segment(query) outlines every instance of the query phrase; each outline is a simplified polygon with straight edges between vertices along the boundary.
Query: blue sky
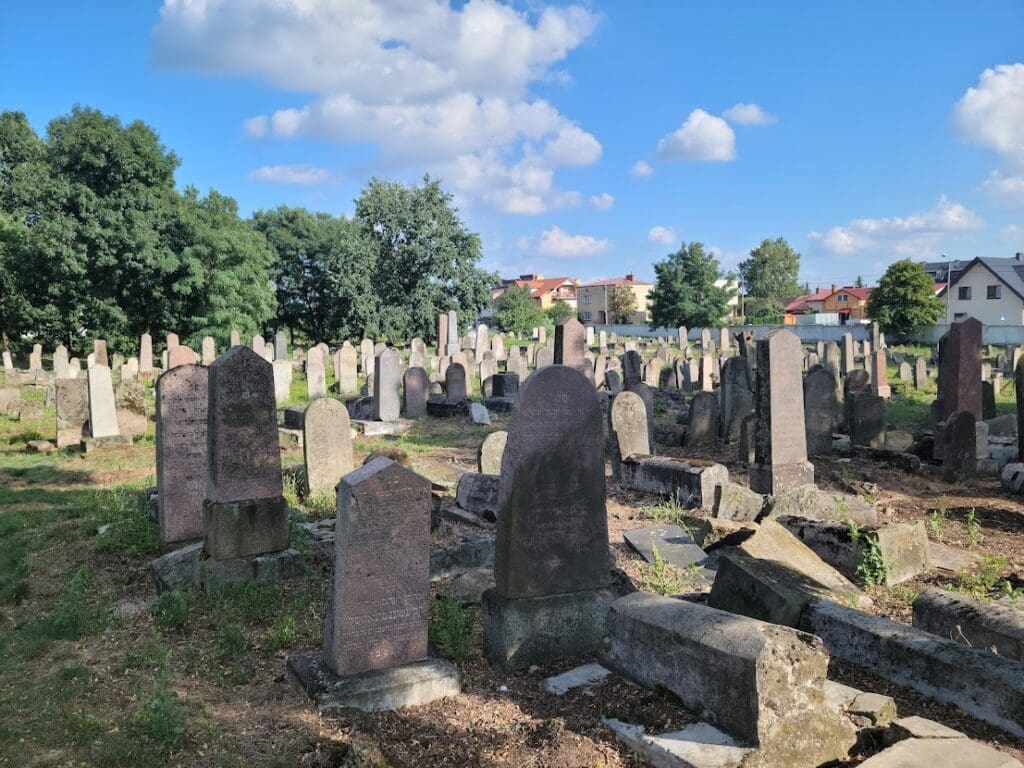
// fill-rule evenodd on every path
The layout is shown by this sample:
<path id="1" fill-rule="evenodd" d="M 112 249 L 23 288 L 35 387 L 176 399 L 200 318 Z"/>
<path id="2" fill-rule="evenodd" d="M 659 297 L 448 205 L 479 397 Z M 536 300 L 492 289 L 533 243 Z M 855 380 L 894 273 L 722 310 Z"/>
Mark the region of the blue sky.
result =
<path id="1" fill-rule="evenodd" d="M 78 103 L 151 124 L 182 159 L 177 182 L 233 195 L 245 213 L 283 203 L 346 214 L 371 175 L 413 181 L 430 171 L 454 194 L 470 227 L 483 236 L 485 265 L 509 276 L 530 271 L 589 279 L 632 272 L 651 279 L 652 263 L 690 239 L 715 249 L 724 267 L 733 268 L 762 238 L 783 235 L 803 254 L 801 276 L 811 284 L 849 283 L 859 274 L 872 283 L 896 258 L 1007 256 L 1024 249 L 1024 10 L 1022 2 L 699 3 L 683 2 L 502 3 L 358 2 L 351 0 L 217 0 L 12 2 L 4 6 L 5 45 L 0 50 L 0 108 L 23 110 L 41 133 L 48 120 Z"/>

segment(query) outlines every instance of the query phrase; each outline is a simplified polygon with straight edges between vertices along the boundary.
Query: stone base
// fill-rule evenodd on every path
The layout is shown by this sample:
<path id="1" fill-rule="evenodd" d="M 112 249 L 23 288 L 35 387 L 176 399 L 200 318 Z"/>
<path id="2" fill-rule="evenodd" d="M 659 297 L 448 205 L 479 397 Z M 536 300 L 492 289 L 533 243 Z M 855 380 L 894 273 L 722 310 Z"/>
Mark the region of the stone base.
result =
<path id="1" fill-rule="evenodd" d="M 506 414 L 511 412 L 516 399 L 515 397 L 495 397 L 487 397 L 483 399 L 483 403 L 490 412 L 500 414 Z"/>
<path id="2" fill-rule="evenodd" d="M 374 436 L 378 436 L 402 434 L 409 431 L 415 425 L 416 421 L 406 420 L 384 421 L 358 420 L 352 422 L 361 434 L 369 437 Z"/>
<path id="3" fill-rule="evenodd" d="M 748 468 L 749 488 L 755 492 L 768 495 L 777 495 L 790 488 L 814 483 L 814 468 L 811 463 L 807 461 L 784 465 L 765 465 L 754 463 Z"/>
<path id="4" fill-rule="evenodd" d="M 590 653 L 598 649 L 605 634 L 607 611 L 616 597 L 609 588 L 535 597 L 507 599 L 492 588 L 482 595 L 482 617 L 485 655 L 494 666 L 510 669 L 521 669 L 535 664 L 542 665 L 564 658 Z"/>
<path id="5" fill-rule="evenodd" d="M 287 549 L 289 545 L 288 507 L 283 497 L 277 497 L 234 502 L 220 503 L 208 499 L 204 501 L 204 524 L 206 551 L 213 560 L 225 560 L 276 552 Z"/>
<path id="6" fill-rule="evenodd" d="M 111 446 L 124 446 L 133 444 L 133 438 L 128 435 L 111 435 L 113 436 L 95 437 L 83 437 L 80 444 L 81 448 L 85 453 L 89 453 L 97 448 Z"/>
<path id="7" fill-rule="evenodd" d="M 220 585 L 253 581 L 267 583 L 298 577 L 304 573 L 302 556 L 296 549 L 287 549 L 279 552 L 251 557 L 223 560 L 203 559 L 203 541 L 197 541 L 163 555 L 150 563 L 150 569 L 158 594 L 169 590 L 191 588 L 202 585 L 208 592 Z"/>
<path id="8" fill-rule="evenodd" d="M 442 399 L 428 399 L 426 406 L 426 412 L 428 416 L 439 418 L 449 418 L 462 417 L 468 415 L 469 410 L 468 401 L 449 402 Z"/>
<path id="9" fill-rule="evenodd" d="M 393 668 L 373 671 L 345 677 L 339 676 L 325 664 L 319 651 L 315 651 L 289 656 L 286 663 L 287 669 L 314 702 L 319 712 L 347 708 L 352 708 L 369 712 L 386 711 L 409 706 L 420 706 L 442 698 L 459 695 L 461 691 L 460 675 L 457 668 L 449 662 L 439 659 L 429 659 Z"/>

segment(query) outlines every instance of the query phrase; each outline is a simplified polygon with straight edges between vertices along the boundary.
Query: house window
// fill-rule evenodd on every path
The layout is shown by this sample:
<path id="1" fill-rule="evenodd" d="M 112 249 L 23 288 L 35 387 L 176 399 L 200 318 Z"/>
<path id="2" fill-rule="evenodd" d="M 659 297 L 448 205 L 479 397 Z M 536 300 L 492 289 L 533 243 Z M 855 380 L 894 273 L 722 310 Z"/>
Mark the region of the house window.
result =
<path id="1" fill-rule="evenodd" d="M 987 286 L 987 299 L 1001 299 L 1001 285 L 997 284 L 993 285 Z"/>
<path id="2" fill-rule="evenodd" d="M 837 297 L 837 302 L 840 303 L 847 303 L 848 301 L 848 295 L 846 294 L 839 294 Z"/>
<path id="3" fill-rule="evenodd" d="M 965 286 L 958 288 L 958 300 L 971 300 L 971 286 Z"/>
<path id="4" fill-rule="evenodd" d="M 965 318 L 968 314 L 961 312 L 957 313 L 954 313 L 954 320 L 957 320 Z"/>
<path id="5" fill-rule="evenodd" d="M 583 314 L 583 318 L 584 322 L 590 322 L 591 320 L 591 313 L 589 312 L 584 312 Z"/>
<path id="6" fill-rule="evenodd" d="M 583 303 L 586 304 L 590 304 L 592 299 L 592 296 L 588 293 L 583 295 Z"/>

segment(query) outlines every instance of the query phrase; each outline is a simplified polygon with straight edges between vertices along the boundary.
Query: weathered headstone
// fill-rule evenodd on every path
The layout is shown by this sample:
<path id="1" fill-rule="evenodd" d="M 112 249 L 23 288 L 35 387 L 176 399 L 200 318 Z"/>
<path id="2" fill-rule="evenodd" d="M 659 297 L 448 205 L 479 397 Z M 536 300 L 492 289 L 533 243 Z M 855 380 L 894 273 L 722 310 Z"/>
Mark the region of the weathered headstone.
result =
<path id="1" fill-rule="evenodd" d="M 240 345 L 240 334 L 237 329 L 232 329 L 230 333 L 229 346 L 236 346 Z"/>
<path id="2" fill-rule="evenodd" d="M 804 427 L 803 392 L 800 365 L 801 352 L 799 339 L 786 329 L 775 329 L 757 342 L 756 390 L 757 406 L 757 429 L 755 449 L 755 462 L 749 469 L 750 489 L 759 493 L 776 495 L 792 487 L 813 483 L 814 467 L 807 461 L 806 438 Z"/>
<path id="3" fill-rule="evenodd" d="M 581 373 L 565 366 L 551 366 L 535 373 L 524 384 L 512 416 L 502 466 L 495 550 L 495 588 L 483 593 L 484 650 L 491 663 L 519 668 L 596 650 L 604 633 L 604 619 L 611 599 L 601 409 L 595 388 Z"/>
<path id="4" fill-rule="evenodd" d="M 482 474 L 501 475 L 501 464 L 507 441 L 508 435 L 507 431 L 500 430 L 491 433 L 485 438 L 479 450 L 478 457 L 478 471 Z"/>
<path id="5" fill-rule="evenodd" d="M 957 411 L 950 415 L 942 432 L 942 438 L 944 442 L 943 457 L 943 478 L 948 482 L 955 482 L 974 477 L 977 471 L 978 452 L 977 454 L 976 421 L 973 415 L 967 411 Z"/>
<path id="6" fill-rule="evenodd" d="M 216 358 L 216 345 L 212 336 L 205 336 L 202 341 L 202 359 L 201 361 L 203 365 L 208 366 L 212 364 Z"/>
<path id="7" fill-rule="evenodd" d="M 564 365 L 575 369 L 586 375 L 589 370 L 592 375 L 592 369 L 586 362 L 584 358 L 586 351 L 584 326 L 575 318 L 569 318 L 567 321 L 555 327 L 554 342 L 554 364 Z"/>
<path id="8" fill-rule="evenodd" d="M 486 324 L 481 323 L 477 326 L 476 335 L 474 342 L 474 348 L 475 356 L 478 360 L 482 359 L 484 352 L 490 351 L 490 341 L 488 328 Z"/>
<path id="9" fill-rule="evenodd" d="M 648 417 L 646 407 L 639 395 L 633 392 L 625 391 L 617 394 L 613 397 L 609 411 L 609 437 L 612 447 L 612 468 L 617 475 L 622 460 L 632 456 L 648 456 L 651 452 L 648 430 Z"/>
<path id="10" fill-rule="evenodd" d="M 3 367 L 5 371 L 13 371 L 14 367 L 12 357 L 10 352 L 7 348 L 2 351 Z"/>
<path id="11" fill-rule="evenodd" d="M 310 400 L 327 396 L 326 373 L 326 368 L 322 352 L 316 347 L 311 347 L 308 353 L 305 368 L 307 388 L 307 396 Z"/>
<path id="12" fill-rule="evenodd" d="M 152 338 L 149 333 L 143 333 L 140 339 L 139 372 L 142 377 L 148 378 L 154 373 L 153 359 Z"/>
<path id="13" fill-rule="evenodd" d="M 885 449 L 885 408 L 883 398 L 866 391 L 849 391 L 844 402 L 844 410 L 850 437 L 851 445 L 881 449 Z"/>
<path id="14" fill-rule="evenodd" d="M 735 356 L 727 359 L 723 365 L 721 379 L 721 437 L 733 442 L 739 438 L 740 426 L 744 418 L 754 412 L 754 386 L 749 361 L 743 356 Z"/>
<path id="15" fill-rule="evenodd" d="M 346 340 L 334 356 L 335 377 L 340 394 L 354 393 L 358 390 L 357 371 L 357 352 L 350 342 Z"/>
<path id="16" fill-rule="evenodd" d="M 168 359 L 166 368 L 171 369 L 183 365 L 192 365 L 198 362 L 195 352 L 190 347 L 179 344 L 170 348 L 167 354 Z"/>
<path id="17" fill-rule="evenodd" d="M 286 336 L 284 330 L 279 330 L 275 333 L 274 342 L 274 354 L 275 360 L 282 360 L 287 359 L 288 355 L 287 342 Z"/>
<path id="18" fill-rule="evenodd" d="M 53 356 L 53 365 L 54 377 L 58 379 L 68 378 L 68 369 L 69 357 L 67 348 L 63 345 L 58 345 L 54 351 Z"/>
<path id="19" fill-rule="evenodd" d="M 403 373 L 403 408 L 405 417 L 411 419 L 418 419 L 426 416 L 426 405 L 430 392 L 430 381 L 425 369 L 418 367 L 410 367 Z"/>
<path id="20" fill-rule="evenodd" d="M 661 382 L 662 361 L 656 357 L 650 360 L 645 367 L 644 372 L 644 383 L 651 387 L 658 388 Z"/>
<path id="21" fill-rule="evenodd" d="M 830 369 L 819 367 L 808 374 L 804 381 L 804 400 L 807 453 L 811 456 L 826 455 L 832 453 L 832 434 L 839 405 L 837 396 L 838 386 L 835 376 Z"/>
<path id="22" fill-rule="evenodd" d="M 458 316 L 456 310 L 449 310 L 447 317 L 447 341 L 445 353 L 449 357 L 460 351 L 461 348 L 459 340 L 458 323 Z"/>
<path id="23" fill-rule="evenodd" d="M 851 333 L 844 333 L 842 337 L 843 345 L 842 368 L 844 376 L 854 370 L 856 366 L 854 341 Z"/>
<path id="24" fill-rule="evenodd" d="M 335 489 L 342 477 L 353 470 L 353 451 L 348 411 L 340 401 L 326 396 L 315 400 L 306 407 L 303 422 L 303 448 L 304 454 L 306 491 L 308 495 L 325 494 L 334 495 Z"/>
<path id="25" fill-rule="evenodd" d="M 622 357 L 622 377 L 624 386 L 628 386 L 632 384 L 639 383 L 642 379 L 642 359 L 639 353 L 634 350 L 628 350 Z"/>
<path id="26" fill-rule="evenodd" d="M 390 348 L 386 348 L 376 358 L 374 375 L 373 414 L 376 421 L 395 421 L 400 418 L 401 408 L 401 361 L 396 351 Z"/>
<path id="27" fill-rule="evenodd" d="M 460 403 L 466 401 L 467 397 L 467 393 L 466 370 L 461 363 L 453 362 L 448 367 L 445 374 L 445 387 L 446 399 L 448 403 Z"/>
<path id="28" fill-rule="evenodd" d="M 684 446 L 693 447 L 713 444 L 720 430 L 719 421 L 720 416 L 718 396 L 711 392 L 697 392 L 690 402 L 689 415 L 689 422 L 686 433 Z"/>
<path id="29" fill-rule="evenodd" d="M 940 361 L 941 371 L 940 377 L 939 398 L 942 402 L 941 418 L 945 419 L 955 411 L 968 411 L 977 420 L 981 418 L 981 358 L 980 360 L 982 323 L 972 317 L 953 321 L 946 336 Z"/>
<path id="30" fill-rule="evenodd" d="M 156 458 L 160 539 L 163 544 L 201 538 L 203 534 L 203 506 L 206 495 L 208 444 L 208 396 L 209 384 L 208 367 L 190 364 L 175 367 L 163 373 L 156 382 Z"/>
<path id="31" fill-rule="evenodd" d="M 438 357 L 443 357 L 450 353 L 446 351 L 448 335 L 448 315 L 443 313 L 438 315 L 437 322 L 437 337 L 436 352 Z"/>
<path id="32" fill-rule="evenodd" d="M 55 382 L 56 419 L 56 444 L 58 449 L 69 447 L 77 447 L 81 442 L 89 421 L 89 393 L 86 378 L 74 378 L 60 379 Z"/>
<path id="33" fill-rule="evenodd" d="M 891 389 L 888 383 L 887 356 L 885 348 L 880 348 L 871 353 L 871 383 L 872 393 L 884 399 L 890 397 Z"/>
<path id="34" fill-rule="evenodd" d="M 168 352 L 180 344 L 180 340 L 178 334 L 172 333 L 168 333 L 165 337 L 165 347 Z"/>
<path id="35" fill-rule="evenodd" d="M 283 359 L 281 360 L 276 360 L 272 363 L 274 384 L 275 400 L 278 405 L 284 405 L 290 400 L 291 394 L 291 387 L 293 376 L 293 367 L 291 361 Z"/>
<path id="36" fill-rule="evenodd" d="M 29 360 L 29 371 L 43 371 L 42 356 L 42 345 L 37 343 L 33 345 Z"/>
<path id="37" fill-rule="evenodd" d="M 536 352 L 536 362 L 535 367 L 538 371 L 542 368 L 550 366 L 554 364 L 554 346 L 543 345 L 545 346 L 538 346 Z"/>
<path id="38" fill-rule="evenodd" d="M 105 365 L 97 363 L 90 367 L 87 372 L 89 403 L 89 413 L 90 435 L 94 438 L 117 437 L 120 433 L 116 415 L 116 407 L 110 369 Z"/>

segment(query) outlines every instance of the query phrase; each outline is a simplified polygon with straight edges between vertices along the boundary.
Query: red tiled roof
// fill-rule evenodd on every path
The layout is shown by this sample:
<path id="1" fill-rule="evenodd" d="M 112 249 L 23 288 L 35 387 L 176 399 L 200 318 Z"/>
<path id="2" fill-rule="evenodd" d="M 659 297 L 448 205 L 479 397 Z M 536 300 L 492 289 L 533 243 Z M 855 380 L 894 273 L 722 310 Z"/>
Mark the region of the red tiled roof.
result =
<path id="1" fill-rule="evenodd" d="M 845 292 L 861 300 L 867 300 L 869 297 L 872 289 L 867 287 L 842 287 L 829 295 L 833 295 L 841 292 Z"/>
<path id="2" fill-rule="evenodd" d="M 822 302 L 835 292 L 830 288 L 817 291 L 816 293 L 810 294 L 799 299 L 808 302 Z"/>
<path id="3" fill-rule="evenodd" d="M 627 285 L 650 286 L 654 283 L 634 279 L 620 278 L 608 278 L 610 279 L 599 280 L 583 284 L 578 287 L 589 287 L 610 286 Z"/>
<path id="4" fill-rule="evenodd" d="M 567 282 L 575 286 L 574 281 L 568 277 L 557 277 L 537 280 L 516 280 L 511 283 L 519 287 L 529 287 L 534 295 L 541 295 L 552 291 L 563 285 Z"/>

